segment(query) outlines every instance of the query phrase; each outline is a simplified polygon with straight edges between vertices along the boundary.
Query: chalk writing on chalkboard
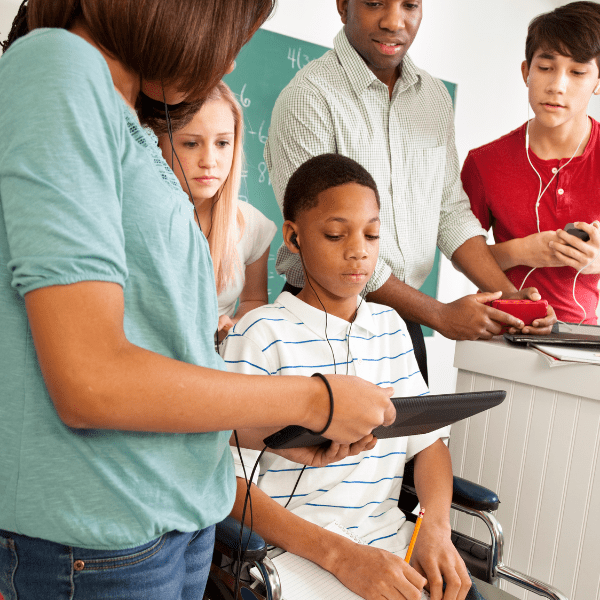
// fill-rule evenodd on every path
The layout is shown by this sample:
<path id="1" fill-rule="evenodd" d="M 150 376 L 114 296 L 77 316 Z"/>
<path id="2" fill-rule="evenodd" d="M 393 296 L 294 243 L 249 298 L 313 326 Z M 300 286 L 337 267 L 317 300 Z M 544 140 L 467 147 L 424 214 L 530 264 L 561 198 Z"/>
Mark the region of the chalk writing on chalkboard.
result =
<path id="1" fill-rule="evenodd" d="M 305 66 L 310 62 L 310 58 L 307 54 L 303 54 L 301 46 L 297 48 L 288 47 L 288 60 L 290 60 L 292 65 L 292 69 L 296 69 L 299 70 Z"/>
<path id="2" fill-rule="evenodd" d="M 282 241 L 281 228 L 283 220 L 272 189 L 269 175 L 263 155 L 274 104 L 281 91 L 299 71 L 311 61 L 323 55 L 329 48 L 260 29 L 237 57 L 235 70 L 224 78 L 238 98 L 244 110 L 245 130 L 244 147 L 246 166 L 242 174 L 242 187 L 240 198 L 253 204 L 277 225 L 278 231 L 271 245 L 268 280 L 270 302 L 274 302 L 286 280 L 275 272 L 275 258 Z M 439 271 L 439 254 L 438 250 L 432 271 L 420 290 L 431 296 L 436 297 Z M 456 85 L 444 82 L 454 100 Z M 431 335 L 431 331 L 424 327 L 425 335 Z"/>

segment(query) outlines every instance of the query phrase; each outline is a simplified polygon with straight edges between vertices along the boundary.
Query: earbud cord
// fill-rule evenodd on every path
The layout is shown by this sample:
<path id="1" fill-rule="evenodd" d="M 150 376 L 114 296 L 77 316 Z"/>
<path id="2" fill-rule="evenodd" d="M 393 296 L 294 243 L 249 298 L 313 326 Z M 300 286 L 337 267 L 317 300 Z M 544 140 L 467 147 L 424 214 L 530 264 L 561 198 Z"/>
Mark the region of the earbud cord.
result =
<path id="1" fill-rule="evenodd" d="M 576 149 L 570 159 L 563 165 L 558 168 L 544 189 L 542 190 L 543 183 L 541 175 L 534 166 L 529 155 L 529 139 L 530 111 L 529 113 L 530 106 L 528 101 L 528 117 L 526 131 L 525 146 L 527 159 L 531 167 L 538 177 L 540 183 L 538 197 L 535 205 L 536 217 L 536 221 L 538 233 L 541 233 L 539 210 L 540 200 L 560 171 L 570 163 L 576 155 L 586 136 L 587 132 L 587 124 L 590 120 L 586 113 L 586 126 L 582 137 Z M 577 278 L 580 272 L 596 260 L 597 255 L 593 260 L 581 269 L 575 276 L 573 286 L 573 299 L 578 306 L 583 310 L 584 316 L 582 323 L 587 318 L 587 314 L 585 310 L 577 300 L 575 294 L 575 286 Z M 525 276 L 519 288 L 520 292 L 523 288 L 525 282 L 529 276 L 538 267 L 533 267 Z"/>
<path id="2" fill-rule="evenodd" d="M 265 446 L 256 460 L 249 479 L 246 478 L 246 491 L 241 520 L 240 532 L 237 549 L 237 570 L 235 578 L 234 594 L 232 598 L 238 598 L 239 589 L 241 577 L 242 561 L 250 541 L 253 530 L 252 510 L 251 491 L 251 482 L 253 481 L 256 470 L 264 453 L 268 448 Z M 250 503 L 250 520 L 251 518 L 250 530 L 246 544 L 242 550 L 243 536 L 243 526 L 245 519 L 248 502 Z M 241 458 L 241 453 L 236 433 L 236 443 L 242 464 L 244 464 Z M 245 467 L 244 469 L 244 476 L 246 477 Z"/>
<path id="3" fill-rule="evenodd" d="M 538 232 L 540 231 L 539 205 L 544 194 L 547 190 L 560 171 L 570 163 L 576 155 L 587 134 L 587 125 L 583 135 L 576 149 L 570 159 L 563 165 L 558 168 L 542 192 L 543 181 L 540 174 L 534 166 L 529 155 L 529 127 L 530 123 L 529 116 L 529 103 L 528 105 L 528 118 L 526 132 L 526 143 L 525 145 L 527 158 L 530 165 L 538 177 L 540 184 L 538 196 L 535 207 L 536 213 L 536 220 Z M 586 114 L 586 123 L 588 122 L 588 118 Z"/>
<path id="4" fill-rule="evenodd" d="M 307 272 L 299 246 L 297 245 L 304 272 L 305 277 L 310 286 L 322 307 L 325 314 L 325 337 L 330 348 L 332 355 L 334 367 L 334 374 L 337 374 L 337 366 L 334 353 L 329 339 L 327 335 L 327 312 L 321 300 L 311 282 Z M 361 299 L 355 311 L 350 324 L 347 335 L 347 346 L 346 369 L 346 375 L 348 375 L 349 367 L 349 354 L 350 332 L 364 298 L 361 294 Z M 290 495 L 284 507 L 287 508 L 291 501 L 299 484 L 301 478 L 306 468 L 304 464 L 297 479 Z"/>
<path id="5" fill-rule="evenodd" d="M 261 452 L 256 460 L 251 473 L 250 479 L 248 479 L 244 460 L 242 456 L 241 449 L 237 433 L 237 429 L 233 431 L 236 446 L 243 472 L 246 485 L 246 490 L 240 526 L 240 535 L 238 541 L 237 554 L 236 558 L 235 587 L 234 598 L 237 598 L 241 579 L 242 562 L 243 556 L 247 549 L 253 530 L 253 515 L 251 491 L 251 483 L 261 458 L 267 448 L 266 446 Z M 248 504 L 250 511 L 250 529 L 246 545 L 242 550 L 243 534 L 243 525 Z M 217 352 L 220 356 L 219 348 L 217 344 Z"/>
<path id="6" fill-rule="evenodd" d="M 202 232 L 199 216 L 195 206 L 192 193 L 180 160 L 175 150 L 173 136 L 172 125 L 165 94 L 164 85 L 161 84 L 167 127 L 168 134 L 172 152 L 172 159 L 171 163 L 173 166 L 173 155 L 176 158 L 184 178 L 188 192 L 190 201 L 192 202 L 193 207 L 198 226 Z"/>
<path id="7" fill-rule="evenodd" d="M 332 355 L 334 370 L 334 374 L 337 374 L 337 364 L 335 359 L 335 355 L 327 333 L 328 327 L 328 321 L 327 319 L 328 315 L 327 311 L 325 307 L 312 284 L 308 275 L 307 270 L 304 263 L 301 251 L 299 249 L 299 254 L 302 264 L 306 280 L 309 284 L 312 290 L 320 304 L 325 314 L 325 338 L 328 344 Z M 346 369 L 348 369 L 348 364 L 346 364 Z"/>
<path id="8" fill-rule="evenodd" d="M 582 325 L 587 318 L 587 313 L 585 309 L 577 300 L 575 294 L 575 288 L 577 279 L 579 275 L 582 271 L 588 267 L 597 260 L 600 255 L 600 248 L 594 257 L 594 258 L 583 267 L 577 272 L 574 279 L 572 292 L 574 301 L 580 307 L 583 312 L 584 316 L 582 320 L 580 321 L 578 325 Z"/>

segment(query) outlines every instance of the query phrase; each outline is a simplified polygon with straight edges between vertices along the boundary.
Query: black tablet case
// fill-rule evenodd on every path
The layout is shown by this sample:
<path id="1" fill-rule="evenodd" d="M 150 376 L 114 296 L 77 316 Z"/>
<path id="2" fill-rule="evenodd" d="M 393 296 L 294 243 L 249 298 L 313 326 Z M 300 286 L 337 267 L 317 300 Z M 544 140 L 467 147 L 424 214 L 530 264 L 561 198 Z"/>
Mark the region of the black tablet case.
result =
<path id="1" fill-rule="evenodd" d="M 554 332 L 548 335 L 514 334 L 504 334 L 505 339 L 514 344 L 526 345 L 531 343 L 549 345 L 553 345 L 594 349 L 600 349 L 600 335 L 569 333 L 565 332 L 555 333 Z"/>
<path id="2" fill-rule="evenodd" d="M 413 435 L 424 434 L 451 424 L 498 405 L 505 399 L 506 391 L 498 390 L 492 391 L 420 396 L 399 398 L 391 398 L 396 408 L 396 420 L 391 426 L 379 426 L 372 431 L 373 435 L 380 439 Z M 264 439 L 265 445 L 274 449 L 278 449 L 313 446 L 331 442 L 327 438 L 320 436 L 301 426 L 289 426 Z"/>

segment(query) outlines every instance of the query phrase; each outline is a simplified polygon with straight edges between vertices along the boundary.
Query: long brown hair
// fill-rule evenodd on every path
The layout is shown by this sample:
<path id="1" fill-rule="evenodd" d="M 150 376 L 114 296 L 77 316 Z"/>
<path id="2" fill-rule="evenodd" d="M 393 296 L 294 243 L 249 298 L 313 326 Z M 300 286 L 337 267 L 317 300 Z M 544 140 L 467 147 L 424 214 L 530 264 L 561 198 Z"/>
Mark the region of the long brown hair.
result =
<path id="1" fill-rule="evenodd" d="M 111 55 L 146 81 L 160 81 L 166 86 L 173 86 L 190 99 L 200 98 L 216 85 L 223 76 L 242 47 L 272 12 L 276 0 L 29 0 L 27 7 L 27 26 L 29 30 L 42 27 L 69 28 L 78 21 L 84 25 L 95 42 Z M 14 32 L 17 37 L 25 33 L 21 28 Z"/>

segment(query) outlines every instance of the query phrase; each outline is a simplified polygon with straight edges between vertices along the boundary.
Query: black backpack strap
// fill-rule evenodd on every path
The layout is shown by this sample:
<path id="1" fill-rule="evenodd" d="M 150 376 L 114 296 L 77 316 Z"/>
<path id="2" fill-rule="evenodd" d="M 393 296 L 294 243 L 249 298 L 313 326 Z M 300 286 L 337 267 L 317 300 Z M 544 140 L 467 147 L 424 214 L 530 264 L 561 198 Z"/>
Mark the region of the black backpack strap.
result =
<path id="1" fill-rule="evenodd" d="M 423 333 L 420 324 L 411 321 L 405 320 L 406 325 L 412 341 L 415 357 L 425 383 L 429 386 L 428 375 L 426 348 Z"/>

